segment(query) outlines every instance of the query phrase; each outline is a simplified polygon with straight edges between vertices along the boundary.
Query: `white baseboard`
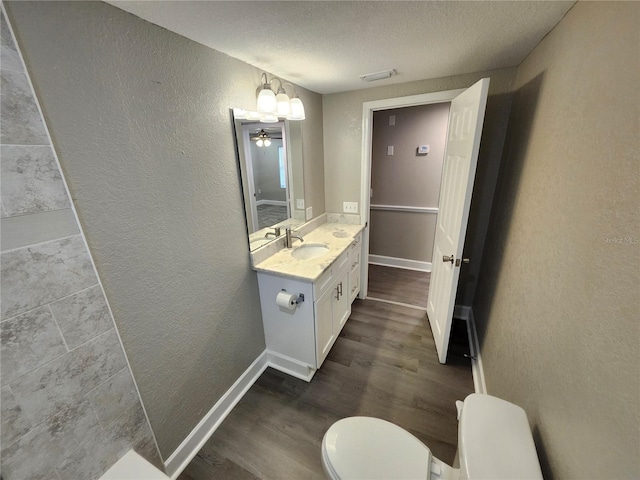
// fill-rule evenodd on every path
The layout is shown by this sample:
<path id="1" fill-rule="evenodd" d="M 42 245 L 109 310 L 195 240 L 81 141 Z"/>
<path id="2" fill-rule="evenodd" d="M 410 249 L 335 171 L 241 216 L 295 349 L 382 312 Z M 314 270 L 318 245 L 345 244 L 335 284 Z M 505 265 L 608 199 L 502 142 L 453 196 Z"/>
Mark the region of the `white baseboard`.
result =
<path id="1" fill-rule="evenodd" d="M 278 370 L 305 381 L 310 382 L 316 370 L 301 362 L 289 357 L 267 350 L 267 355 L 268 365 Z"/>
<path id="2" fill-rule="evenodd" d="M 427 272 L 431 272 L 432 268 L 432 263 L 428 262 L 406 259 L 401 258 L 370 254 L 368 257 L 368 263 L 370 264 L 413 270 Z"/>
<path id="3" fill-rule="evenodd" d="M 486 394 L 487 392 L 483 367 L 475 321 L 472 308 L 468 306 L 456 305 L 454 308 L 454 317 L 466 321 L 470 348 L 472 372 L 475 392 Z"/>
<path id="4" fill-rule="evenodd" d="M 271 200 L 264 199 L 256 202 L 256 206 L 266 205 L 283 206 L 287 206 L 287 202 L 285 201 Z"/>
<path id="5" fill-rule="evenodd" d="M 266 349 L 247 369 L 219 400 L 171 455 L 165 463 L 165 469 L 171 479 L 175 480 L 199 451 L 238 402 L 264 371 L 268 365 Z"/>

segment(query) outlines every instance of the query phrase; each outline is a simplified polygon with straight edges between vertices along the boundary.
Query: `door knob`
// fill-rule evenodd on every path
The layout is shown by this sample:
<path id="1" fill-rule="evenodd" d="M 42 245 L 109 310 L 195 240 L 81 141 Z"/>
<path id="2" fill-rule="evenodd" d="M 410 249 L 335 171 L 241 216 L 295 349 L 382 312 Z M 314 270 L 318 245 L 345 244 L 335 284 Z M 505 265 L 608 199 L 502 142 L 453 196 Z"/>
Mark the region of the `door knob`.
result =
<path id="1" fill-rule="evenodd" d="M 443 262 L 450 262 L 452 265 L 454 262 L 454 257 L 453 255 L 451 256 L 444 255 L 443 258 Z"/>

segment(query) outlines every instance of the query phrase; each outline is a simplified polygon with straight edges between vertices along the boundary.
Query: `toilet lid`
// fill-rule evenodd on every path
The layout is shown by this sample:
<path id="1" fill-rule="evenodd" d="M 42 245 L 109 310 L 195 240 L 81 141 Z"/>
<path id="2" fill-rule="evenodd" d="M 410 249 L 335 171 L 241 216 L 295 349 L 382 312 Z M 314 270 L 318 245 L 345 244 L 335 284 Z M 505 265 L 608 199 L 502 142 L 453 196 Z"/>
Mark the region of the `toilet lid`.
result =
<path id="1" fill-rule="evenodd" d="M 349 417 L 334 423 L 325 434 L 323 441 L 323 454 L 325 466 L 335 478 L 343 480 L 352 479 L 386 480 L 399 479 L 427 479 L 430 468 L 431 458 L 430 450 L 415 437 L 403 429 L 389 422 L 380 419 L 368 417 Z"/>

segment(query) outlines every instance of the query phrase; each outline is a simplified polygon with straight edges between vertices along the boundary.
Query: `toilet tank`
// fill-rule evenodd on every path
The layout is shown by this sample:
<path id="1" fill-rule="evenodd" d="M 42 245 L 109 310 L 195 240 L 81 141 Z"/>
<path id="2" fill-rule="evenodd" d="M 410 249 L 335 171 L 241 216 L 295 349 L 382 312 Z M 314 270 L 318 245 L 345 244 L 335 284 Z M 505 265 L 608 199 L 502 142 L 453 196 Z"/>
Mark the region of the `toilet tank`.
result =
<path id="1" fill-rule="evenodd" d="M 543 479 L 532 435 L 525 411 L 520 407 L 497 397 L 481 394 L 471 394 L 465 399 L 459 421 L 459 432 L 460 478 L 469 480 L 484 479 L 496 480 L 501 479 Z"/>

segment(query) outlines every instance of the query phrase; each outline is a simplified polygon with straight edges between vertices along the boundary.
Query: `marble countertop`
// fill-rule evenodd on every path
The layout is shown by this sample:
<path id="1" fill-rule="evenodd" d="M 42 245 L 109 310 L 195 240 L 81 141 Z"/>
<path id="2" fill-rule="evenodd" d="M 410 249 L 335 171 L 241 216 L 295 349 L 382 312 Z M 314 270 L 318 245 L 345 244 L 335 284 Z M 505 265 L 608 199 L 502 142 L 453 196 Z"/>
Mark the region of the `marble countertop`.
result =
<path id="1" fill-rule="evenodd" d="M 304 243 L 296 239 L 293 242 L 293 249 L 284 248 L 268 258 L 254 266 L 255 271 L 312 282 L 316 280 L 351 244 L 355 236 L 363 230 L 365 226 L 339 223 L 325 223 L 304 236 Z M 303 260 L 294 258 L 291 253 L 297 248 L 306 244 L 325 244 L 329 249 L 328 253 L 316 258 Z"/>

